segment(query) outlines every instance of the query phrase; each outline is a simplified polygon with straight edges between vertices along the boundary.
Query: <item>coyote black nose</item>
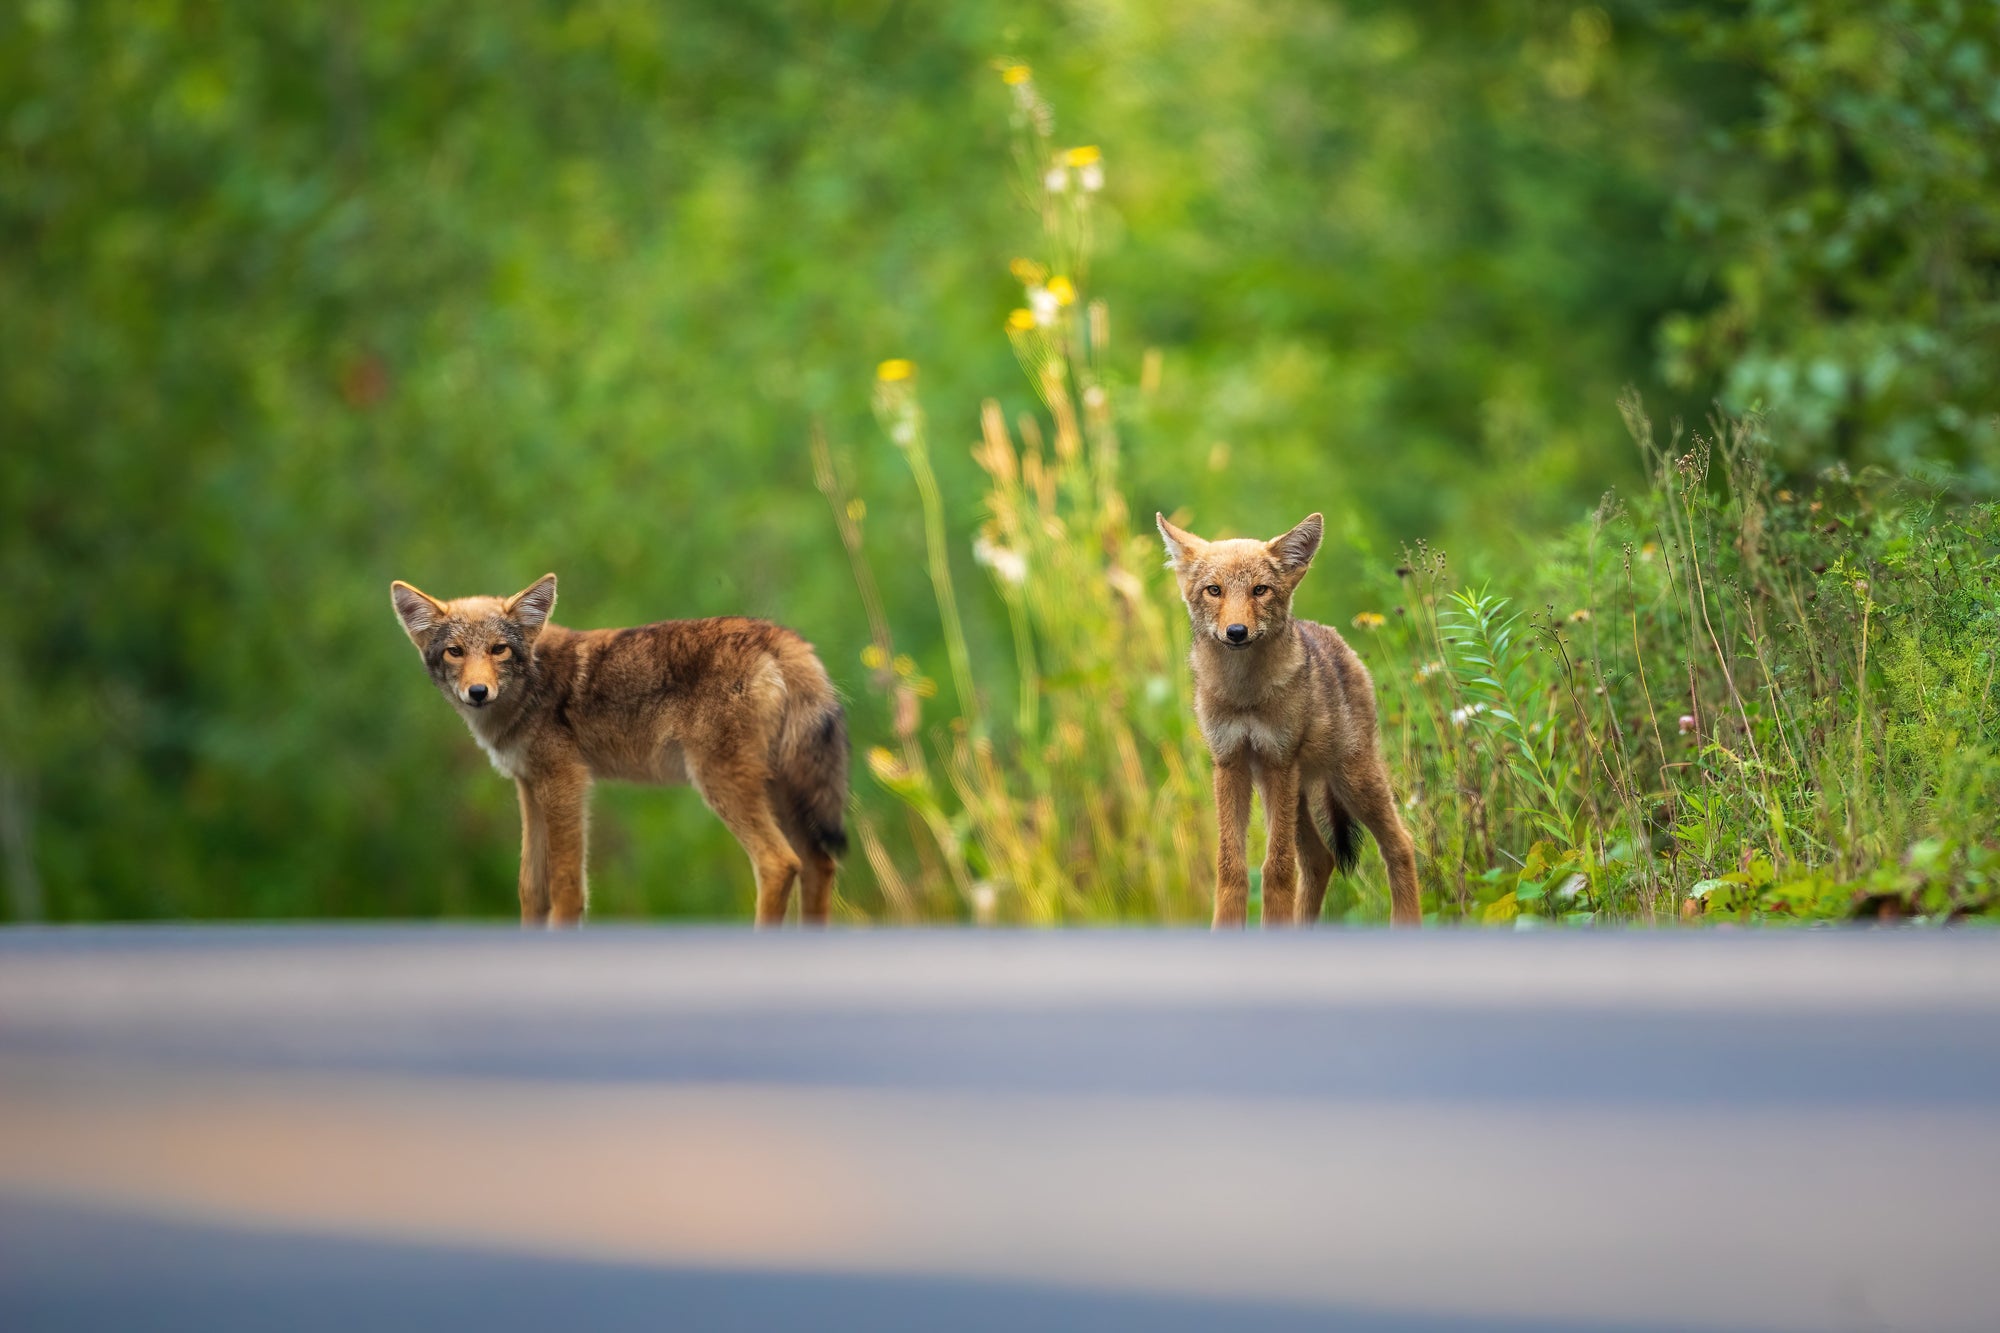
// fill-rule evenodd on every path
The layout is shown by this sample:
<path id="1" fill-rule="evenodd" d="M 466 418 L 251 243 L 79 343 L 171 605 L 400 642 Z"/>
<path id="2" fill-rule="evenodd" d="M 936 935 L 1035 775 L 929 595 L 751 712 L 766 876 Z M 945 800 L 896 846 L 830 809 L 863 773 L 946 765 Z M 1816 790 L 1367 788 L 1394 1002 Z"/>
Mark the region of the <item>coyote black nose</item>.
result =
<path id="1" fill-rule="evenodd" d="M 467 694 L 471 701 L 476 704 L 484 704 L 490 692 L 489 687 L 483 684 L 476 684 L 468 687 Z"/>
<path id="2" fill-rule="evenodd" d="M 1226 627 L 1226 637 L 1233 643 L 1242 643 L 1248 638 L 1248 630 L 1246 626 L 1241 624 L 1232 624 Z"/>

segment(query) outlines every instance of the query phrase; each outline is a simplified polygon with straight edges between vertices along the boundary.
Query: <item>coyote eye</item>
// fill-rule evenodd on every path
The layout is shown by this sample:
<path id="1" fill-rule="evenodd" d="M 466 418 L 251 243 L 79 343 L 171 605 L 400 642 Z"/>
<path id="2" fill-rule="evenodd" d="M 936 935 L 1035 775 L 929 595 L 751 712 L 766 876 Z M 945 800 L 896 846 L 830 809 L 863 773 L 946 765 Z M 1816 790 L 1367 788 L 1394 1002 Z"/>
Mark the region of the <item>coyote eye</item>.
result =
<path id="1" fill-rule="evenodd" d="M 503 657 L 509 652 L 509 646 L 503 642 L 492 646 L 490 650 L 492 656 L 496 657 Z"/>
<path id="2" fill-rule="evenodd" d="M 1269 586 L 1260 584 L 1253 587 L 1252 592 L 1253 596 L 1258 597 L 1263 597 L 1269 594 L 1271 590 Z"/>
<path id="3" fill-rule="evenodd" d="M 454 658 L 463 657 L 463 649 L 456 645 L 446 647 L 445 651 L 446 655 Z"/>
<path id="4" fill-rule="evenodd" d="M 1205 590 L 1206 594 L 1212 597 L 1219 597 L 1223 594 L 1220 586 L 1211 584 Z"/>

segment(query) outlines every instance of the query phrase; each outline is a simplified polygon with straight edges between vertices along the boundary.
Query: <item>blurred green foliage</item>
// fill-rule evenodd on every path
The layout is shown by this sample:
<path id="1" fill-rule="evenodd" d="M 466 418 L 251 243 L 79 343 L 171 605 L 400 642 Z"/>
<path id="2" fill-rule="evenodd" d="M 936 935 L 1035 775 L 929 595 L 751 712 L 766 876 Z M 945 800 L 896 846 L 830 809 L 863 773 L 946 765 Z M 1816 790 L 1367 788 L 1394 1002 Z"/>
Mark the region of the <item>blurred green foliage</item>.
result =
<path id="1" fill-rule="evenodd" d="M 1706 314 L 1673 316 L 1661 327 L 1668 377 L 1686 387 L 1721 375 L 1724 398 L 1739 411 L 1760 405 L 1797 464 L 1831 455 L 1939 476 L 1962 475 L 1987 494 L 2000 485 L 2000 386 L 2000 108 L 2000 16 L 1991 5 L 1888 0 L 1804 4 L 1755 0 L 1741 19 L 1718 25 L 1684 17 L 1674 26 L 1756 90 L 1757 112 L 1717 139 L 1703 185 L 1684 198 L 1681 219 L 1710 266 L 1720 300 Z"/>
<path id="2" fill-rule="evenodd" d="M 975 439 L 981 394 L 1019 383 L 1000 324 L 1020 293 L 1006 267 L 1033 229 L 1006 190 L 1006 93 L 988 62 L 1005 50 L 1033 63 L 1075 142 L 1102 145 L 1107 175 L 1094 285 L 1119 311 L 1105 374 L 1146 391 L 1119 396 L 1133 509 L 1187 509 L 1206 531 L 1273 531 L 1323 508 L 1332 538 L 1304 610 L 1345 624 L 1346 582 L 1419 535 L 1448 544 L 1474 571 L 1534 561 L 1537 534 L 1640 474 L 1611 402 L 1632 381 L 1663 410 L 1696 411 L 1714 392 L 1763 404 L 1796 469 L 1876 460 L 1990 490 L 1995 478 L 1994 10 L 1978 5 L 1418 3 L 789 3 L 356 3 L 23 0 L 0 9 L 0 861 L 12 918 L 470 914 L 511 912 L 514 802 L 423 677 L 386 604 L 391 577 L 446 595 L 507 591 L 557 569 L 565 623 L 590 625 L 738 611 L 781 618 L 811 636 L 854 697 L 861 745 L 891 730 L 857 663 L 869 631 L 806 454 L 820 420 L 872 502 L 865 535 L 901 645 L 941 678 L 918 503 L 868 422 L 871 367 L 888 355 L 918 359 L 968 600 L 966 634 L 979 664 L 1009 659 L 1007 607 L 971 576 Z M 592 853 L 599 914 L 741 914 L 749 869 L 692 794 L 604 790 Z M 863 911 L 878 903 L 860 857 L 845 883 Z"/>

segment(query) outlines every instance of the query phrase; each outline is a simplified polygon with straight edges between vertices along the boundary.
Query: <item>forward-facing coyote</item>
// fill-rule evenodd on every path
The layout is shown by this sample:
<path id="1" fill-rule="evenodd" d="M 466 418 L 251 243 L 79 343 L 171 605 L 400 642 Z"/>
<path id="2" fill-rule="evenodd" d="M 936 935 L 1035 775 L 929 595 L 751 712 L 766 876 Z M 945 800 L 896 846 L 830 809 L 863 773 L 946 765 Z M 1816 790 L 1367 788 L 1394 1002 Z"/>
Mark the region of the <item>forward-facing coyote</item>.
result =
<path id="1" fill-rule="evenodd" d="M 1248 539 L 1206 541 L 1155 515 L 1190 616 L 1196 717 L 1213 756 L 1219 839 L 1213 925 L 1240 926 L 1246 922 L 1248 885 L 1245 845 L 1253 780 L 1263 796 L 1269 839 L 1261 878 L 1265 926 L 1317 922 L 1332 869 L 1351 870 L 1358 856 L 1357 822 L 1373 834 L 1388 866 L 1394 925 L 1419 926 L 1422 912 L 1412 842 L 1400 818 L 1378 745 L 1376 704 L 1369 671 L 1333 628 L 1291 617 L 1291 597 L 1322 541 L 1322 517 L 1316 512 L 1288 532 L 1267 542 Z"/>
<path id="2" fill-rule="evenodd" d="M 632 628 L 575 631 L 548 621 L 556 600 L 556 576 L 549 573 L 513 597 L 438 600 L 401 581 L 391 584 L 393 607 L 439 688 L 456 708 L 497 770 L 517 784 L 523 832 L 519 896 L 523 924 L 576 924 L 586 909 L 587 802 L 592 779 L 693 785 L 750 856 L 756 879 L 756 921 L 761 927 L 783 922 L 796 877 L 804 922 L 824 923 L 830 911 L 837 857 L 845 848 L 848 746 L 842 703 L 810 644 L 792 631 L 766 621 L 737 617 L 669 621 Z"/>

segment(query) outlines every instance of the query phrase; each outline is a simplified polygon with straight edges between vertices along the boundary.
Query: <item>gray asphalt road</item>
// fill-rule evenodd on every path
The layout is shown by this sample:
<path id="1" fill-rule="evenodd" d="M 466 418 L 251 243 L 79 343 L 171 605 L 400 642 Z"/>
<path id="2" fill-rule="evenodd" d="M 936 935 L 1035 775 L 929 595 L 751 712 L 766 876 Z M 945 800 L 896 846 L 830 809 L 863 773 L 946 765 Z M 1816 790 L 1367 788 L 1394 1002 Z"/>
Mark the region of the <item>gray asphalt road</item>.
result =
<path id="1" fill-rule="evenodd" d="M 815 1329 L 1995 1329 L 2000 1311 L 2000 938 L 1979 934 L 1369 935 L 1222 938 L 1176 933 L 746 935 L 722 931 L 222 930 L 0 932 L 0 1329 L 622 1328 Z"/>

